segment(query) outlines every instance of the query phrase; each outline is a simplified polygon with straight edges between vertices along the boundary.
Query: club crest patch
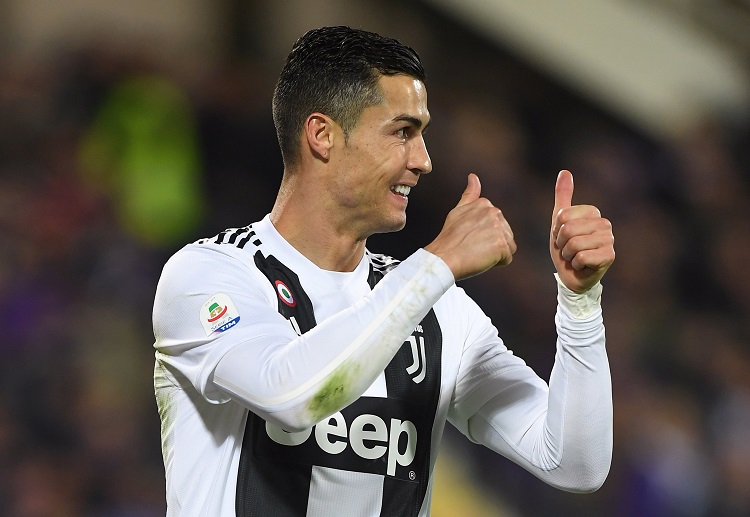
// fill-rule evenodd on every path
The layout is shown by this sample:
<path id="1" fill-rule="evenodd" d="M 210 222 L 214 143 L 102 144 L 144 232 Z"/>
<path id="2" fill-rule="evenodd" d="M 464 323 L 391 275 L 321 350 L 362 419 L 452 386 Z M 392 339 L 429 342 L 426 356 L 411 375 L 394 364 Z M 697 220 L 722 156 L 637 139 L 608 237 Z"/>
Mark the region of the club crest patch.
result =
<path id="1" fill-rule="evenodd" d="M 200 310 L 200 319 L 207 336 L 215 332 L 223 332 L 235 326 L 240 321 L 240 316 L 230 297 L 223 293 L 217 293 L 210 297 L 203 305 Z"/>

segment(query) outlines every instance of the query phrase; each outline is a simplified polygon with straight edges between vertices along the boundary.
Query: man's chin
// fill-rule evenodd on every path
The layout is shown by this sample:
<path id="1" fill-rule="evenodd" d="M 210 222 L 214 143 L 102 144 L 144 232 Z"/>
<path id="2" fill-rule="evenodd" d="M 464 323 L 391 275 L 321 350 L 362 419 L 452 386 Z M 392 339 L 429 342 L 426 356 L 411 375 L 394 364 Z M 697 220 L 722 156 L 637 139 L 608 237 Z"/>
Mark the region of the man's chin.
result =
<path id="1" fill-rule="evenodd" d="M 405 227 L 406 223 L 406 218 L 404 214 L 404 217 L 399 220 L 393 220 L 388 223 L 383 225 L 380 229 L 373 233 L 380 234 L 391 233 L 400 231 Z"/>

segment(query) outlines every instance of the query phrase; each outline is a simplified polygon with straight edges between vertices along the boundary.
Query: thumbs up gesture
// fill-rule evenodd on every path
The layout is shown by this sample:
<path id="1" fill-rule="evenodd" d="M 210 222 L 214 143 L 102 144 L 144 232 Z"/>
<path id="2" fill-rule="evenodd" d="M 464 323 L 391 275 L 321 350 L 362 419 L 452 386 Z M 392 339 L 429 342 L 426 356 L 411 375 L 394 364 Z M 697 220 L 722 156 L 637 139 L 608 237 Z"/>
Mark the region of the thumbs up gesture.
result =
<path id="1" fill-rule="evenodd" d="M 481 196 L 481 186 L 478 176 L 469 173 L 466 188 L 455 208 L 449 212 L 443 227 L 437 238 L 424 249 L 441 257 L 451 270 L 456 281 L 479 274 L 496 265 L 506 265 L 510 263 L 517 248 L 512 231 L 502 212 L 487 199 Z"/>
<path id="2" fill-rule="evenodd" d="M 600 211 L 593 205 L 577 205 L 571 206 L 574 187 L 572 174 L 566 170 L 559 172 L 556 184 L 550 238 L 550 254 L 559 276 L 564 285 L 574 292 L 583 293 L 595 285 L 602 277 L 615 259 L 614 240 L 611 223 L 601 216 Z"/>

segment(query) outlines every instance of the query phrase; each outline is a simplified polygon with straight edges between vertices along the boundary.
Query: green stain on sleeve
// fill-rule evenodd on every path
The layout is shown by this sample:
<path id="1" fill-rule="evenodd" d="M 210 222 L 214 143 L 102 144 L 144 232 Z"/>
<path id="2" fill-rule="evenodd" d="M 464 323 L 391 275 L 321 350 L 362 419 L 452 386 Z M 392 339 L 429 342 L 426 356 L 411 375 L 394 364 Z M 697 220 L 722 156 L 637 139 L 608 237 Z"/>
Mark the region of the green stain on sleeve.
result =
<path id="1" fill-rule="evenodd" d="M 343 408 L 351 395 L 351 380 L 359 371 L 359 365 L 349 365 L 345 363 L 338 367 L 328 378 L 323 385 L 311 399 L 307 406 L 309 413 L 315 422 L 318 422 Z"/>

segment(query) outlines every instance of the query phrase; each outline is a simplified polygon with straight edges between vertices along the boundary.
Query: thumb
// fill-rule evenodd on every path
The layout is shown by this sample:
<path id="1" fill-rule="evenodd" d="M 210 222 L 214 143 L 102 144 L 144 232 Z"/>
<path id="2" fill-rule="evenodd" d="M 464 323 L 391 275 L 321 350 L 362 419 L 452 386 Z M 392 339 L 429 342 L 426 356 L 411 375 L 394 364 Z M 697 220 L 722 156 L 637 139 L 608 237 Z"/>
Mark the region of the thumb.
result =
<path id="1" fill-rule="evenodd" d="M 477 175 L 473 173 L 469 173 L 467 181 L 467 186 L 460 199 L 456 207 L 461 206 L 472 202 L 479 198 L 481 193 L 481 184 Z"/>
<path id="2" fill-rule="evenodd" d="M 570 207 L 571 205 L 574 188 L 573 177 L 569 170 L 562 170 L 558 175 L 555 187 L 555 193 L 553 215 L 552 213 L 553 222 L 558 213 L 561 209 Z"/>

